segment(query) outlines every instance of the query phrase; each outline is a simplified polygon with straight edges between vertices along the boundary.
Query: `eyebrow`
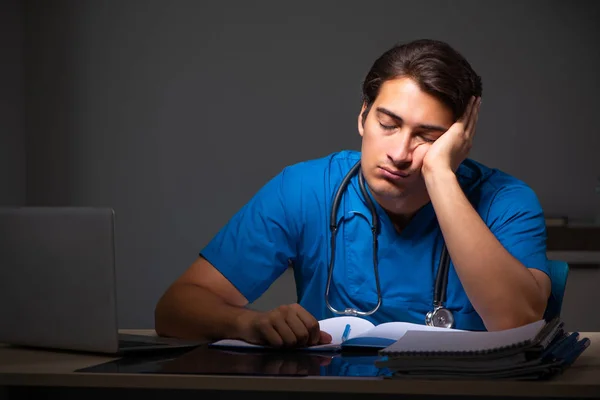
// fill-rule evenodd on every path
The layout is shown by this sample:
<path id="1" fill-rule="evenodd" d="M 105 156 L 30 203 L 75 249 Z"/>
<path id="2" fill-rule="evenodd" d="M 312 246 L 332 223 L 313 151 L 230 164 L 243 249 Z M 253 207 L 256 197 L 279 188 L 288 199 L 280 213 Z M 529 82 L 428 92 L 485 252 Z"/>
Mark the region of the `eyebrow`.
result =
<path id="1" fill-rule="evenodd" d="M 440 126 L 434 125 L 425 124 L 421 124 L 416 127 L 426 130 L 430 131 L 434 131 L 445 132 L 449 129 Z M 376 107 L 376 111 L 387 115 L 392 118 L 400 122 L 403 122 L 403 119 L 399 116 L 392 112 L 386 109 L 381 107 Z"/>

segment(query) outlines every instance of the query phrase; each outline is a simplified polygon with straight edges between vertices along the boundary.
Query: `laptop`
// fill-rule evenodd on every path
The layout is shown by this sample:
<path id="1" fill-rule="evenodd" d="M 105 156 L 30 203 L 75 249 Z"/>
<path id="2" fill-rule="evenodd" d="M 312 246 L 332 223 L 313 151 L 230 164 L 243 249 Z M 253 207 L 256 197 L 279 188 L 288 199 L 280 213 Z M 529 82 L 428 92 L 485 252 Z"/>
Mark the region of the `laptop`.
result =
<path id="1" fill-rule="evenodd" d="M 117 320 L 115 244 L 115 214 L 112 208 L 80 207 L 0 207 L 0 343 L 32 347 L 112 354 L 170 349 L 193 348 L 203 343 L 179 339 L 119 333 Z"/>

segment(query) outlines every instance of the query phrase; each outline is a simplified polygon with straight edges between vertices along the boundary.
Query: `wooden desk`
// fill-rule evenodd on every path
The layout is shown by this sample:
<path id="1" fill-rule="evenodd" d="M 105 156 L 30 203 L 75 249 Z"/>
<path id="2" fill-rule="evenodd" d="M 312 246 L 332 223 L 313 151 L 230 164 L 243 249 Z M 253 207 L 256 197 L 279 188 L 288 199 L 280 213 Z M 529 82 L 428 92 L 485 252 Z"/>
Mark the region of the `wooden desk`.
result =
<path id="1" fill-rule="evenodd" d="M 22 395 L 25 389 L 43 388 L 45 394 L 61 389 L 60 398 L 78 397 L 89 398 L 90 394 L 105 398 L 121 391 L 131 395 L 131 388 L 147 399 L 150 394 L 162 398 L 179 396 L 196 399 L 203 393 L 202 397 L 237 398 L 253 392 L 264 398 L 281 399 L 282 395 L 287 399 L 325 398 L 330 399 L 333 394 L 343 395 L 345 399 L 383 397 L 404 398 L 416 398 L 477 396 L 481 398 L 496 396 L 516 398 L 600 398 L 600 332 L 581 332 L 582 336 L 590 337 L 592 344 L 564 374 L 550 381 L 529 382 L 509 381 L 457 381 L 395 380 L 379 378 L 333 377 L 273 377 L 157 374 L 99 373 L 75 373 L 76 370 L 115 360 L 113 357 L 16 348 L 0 345 L 0 387 L 5 386 L 6 397 L 11 398 L 15 394 Z M 33 394 L 41 394 L 32 389 Z M 151 330 L 142 333 L 152 334 Z M 137 333 L 141 331 L 126 331 Z"/>

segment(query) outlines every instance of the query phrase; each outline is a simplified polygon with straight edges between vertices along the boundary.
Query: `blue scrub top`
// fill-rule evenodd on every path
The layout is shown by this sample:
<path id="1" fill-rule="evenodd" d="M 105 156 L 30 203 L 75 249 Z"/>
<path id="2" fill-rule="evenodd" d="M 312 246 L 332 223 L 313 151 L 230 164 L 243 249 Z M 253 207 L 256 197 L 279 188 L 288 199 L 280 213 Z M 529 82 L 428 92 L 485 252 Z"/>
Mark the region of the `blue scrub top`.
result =
<path id="1" fill-rule="evenodd" d="M 343 178 L 361 157 L 357 151 L 341 151 L 322 158 L 303 162 L 287 167 L 267 183 L 228 222 L 199 253 L 215 267 L 252 303 L 292 264 L 299 303 L 318 320 L 336 316 L 326 306 L 324 298 L 331 250 L 329 225 L 333 198 Z M 389 217 L 378 203 L 374 202 L 380 222 L 378 257 L 382 304 L 377 313 L 365 318 L 376 324 L 392 321 L 402 321 L 424 324 L 426 313 L 432 309 L 435 279 L 443 243 L 443 239 L 431 202 L 421 208 L 402 232 L 397 233 Z M 541 270 L 548 274 L 546 252 L 546 228 L 542 208 L 533 190 L 521 181 L 498 170 L 489 168 L 471 159 L 466 159 L 457 170 L 458 180 L 465 193 L 483 220 L 509 252 L 527 267 Z M 337 214 L 338 224 L 335 263 L 329 297 L 331 305 L 339 311 L 351 306 L 364 311 L 373 309 L 378 301 L 374 274 L 370 211 L 362 195 L 356 174 L 344 192 Z M 456 329 L 485 330 L 483 322 L 471 304 L 451 263 L 448 280 L 446 307 L 454 313 Z"/>

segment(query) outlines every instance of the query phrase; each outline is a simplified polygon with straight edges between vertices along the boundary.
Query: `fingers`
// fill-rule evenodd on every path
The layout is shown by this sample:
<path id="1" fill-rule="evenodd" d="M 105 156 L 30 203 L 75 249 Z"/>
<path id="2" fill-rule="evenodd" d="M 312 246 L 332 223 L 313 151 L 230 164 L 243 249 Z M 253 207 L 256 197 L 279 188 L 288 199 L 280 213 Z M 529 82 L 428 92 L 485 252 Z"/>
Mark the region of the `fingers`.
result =
<path id="1" fill-rule="evenodd" d="M 328 333 L 324 331 L 320 331 L 320 335 L 318 344 L 327 344 L 331 343 L 332 339 L 332 336 Z"/>
<path id="2" fill-rule="evenodd" d="M 297 309 L 297 314 L 303 325 L 307 330 L 308 336 L 305 344 L 312 345 L 319 344 L 320 340 L 320 326 L 318 322 L 310 313 L 300 306 L 298 304 Z"/>
<path id="3" fill-rule="evenodd" d="M 256 325 L 259 331 L 259 336 L 270 345 L 276 347 L 284 347 L 309 346 L 318 344 L 322 339 L 321 333 L 318 321 L 300 305 L 295 304 L 288 306 L 282 306 L 263 315 L 259 318 Z"/>
<path id="4" fill-rule="evenodd" d="M 458 122 L 462 123 L 464 127 L 466 127 L 469 121 L 473 111 L 473 107 L 475 103 L 477 98 L 473 96 L 469 99 L 469 101 L 466 107 L 464 112 Z"/>
<path id="5" fill-rule="evenodd" d="M 452 126 L 450 130 L 457 132 L 461 135 L 465 135 L 471 124 L 473 115 L 477 113 L 474 112 L 478 99 L 473 95 L 469 100 L 465 109 L 462 115 Z"/>
<path id="6" fill-rule="evenodd" d="M 302 332 L 297 325 L 301 325 L 297 318 L 284 318 L 278 318 L 273 321 L 274 327 L 279 334 L 281 338 L 282 342 L 282 347 L 293 347 L 298 345 L 299 340 L 298 336 L 306 338 L 309 335 L 305 332 Z M 293 329 L 300 330 L 299 333 Z"/>
<path id="7" fill-rule="evenodd" d="M 260 341 L 274 347 L 283 347 L 284 341 L 279 331 L 269 319 L 265 319 L 256 325 L 259 332 Z"/>
<path id="8" fill-rule="evenodd" d="M 470 109 L 469 117 L 465 126 L 465 137 L 470 138 L 474 135 L 476 124 L 478 119 L 479 111 L 481 103 L 481 97 L 477 98 L 473 97 L 471 102 Z"/>

